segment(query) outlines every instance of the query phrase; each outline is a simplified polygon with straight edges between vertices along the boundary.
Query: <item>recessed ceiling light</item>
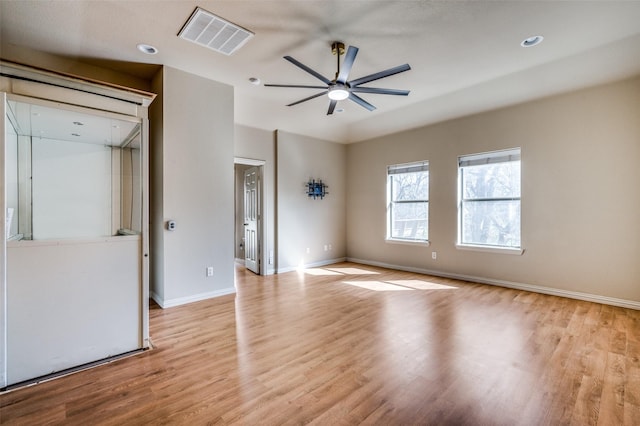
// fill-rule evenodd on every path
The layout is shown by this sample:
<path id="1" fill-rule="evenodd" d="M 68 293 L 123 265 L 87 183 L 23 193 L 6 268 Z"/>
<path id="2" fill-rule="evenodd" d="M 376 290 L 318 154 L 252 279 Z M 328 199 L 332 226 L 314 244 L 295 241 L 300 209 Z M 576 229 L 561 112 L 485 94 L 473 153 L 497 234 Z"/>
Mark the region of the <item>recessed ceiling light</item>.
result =
<path id="1" fill-rule="evenodd" d="M 342 108 L 338 108 L 333 112 L 338 113 L 343 113 L 345 110 Z"/>
<path id="2" fill-rule="evenodd" d="M 158 49 L 153 46 L 146 44 L 141 43 L 137 45 L 138 50 L 142 52 L 143 53 L 151 55 L 156 54 L 158 53 Z"/>
<path id="3" fill-rule="evenodd" d="M 260 79 L 255 77 L 251 77 L 250 79 L 249 77 L 249 82 L 254 85 L 260 85 L 261 81 Z"/>
<path id="4" fill-rule="evenodd" d="M 81 135 L 77 133 L 73 133 L 70 135 L 77 137 L 81 136 Z"/>
<path id="5" fill-rule="evenodd" d="M 539 35 L 535 36 L 529 37 L 522 41 L 521 44 L 522 47 L 531 47 L 539 44 L 543 41 L 544 37 Z"/>

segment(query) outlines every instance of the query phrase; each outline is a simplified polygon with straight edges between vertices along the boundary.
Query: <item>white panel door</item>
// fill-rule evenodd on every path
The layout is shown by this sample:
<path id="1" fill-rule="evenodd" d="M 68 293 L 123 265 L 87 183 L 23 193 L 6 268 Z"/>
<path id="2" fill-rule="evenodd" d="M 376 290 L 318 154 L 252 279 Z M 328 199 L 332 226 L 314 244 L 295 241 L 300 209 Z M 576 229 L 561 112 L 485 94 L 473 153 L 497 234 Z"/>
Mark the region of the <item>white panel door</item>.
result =
<path id="1" fill-rule="evenodd" d="M 259 192 L 258 171 L 258 167 L 251 167 L 244 172 L 244 211 L 245 245 L 245 267 L 258 275 L 260 273 L 259 256 L 259 240 L 258 236 L 259 218 Z"/>

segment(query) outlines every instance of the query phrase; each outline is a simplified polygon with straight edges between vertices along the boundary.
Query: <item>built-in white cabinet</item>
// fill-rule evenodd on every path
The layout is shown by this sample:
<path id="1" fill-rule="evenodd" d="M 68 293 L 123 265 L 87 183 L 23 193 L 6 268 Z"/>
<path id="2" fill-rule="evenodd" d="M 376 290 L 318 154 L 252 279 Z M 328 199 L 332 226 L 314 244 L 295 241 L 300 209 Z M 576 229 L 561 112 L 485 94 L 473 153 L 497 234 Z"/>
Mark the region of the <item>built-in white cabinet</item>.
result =
<path id="1" fill-rule="evenodd" d="M 147 169 L 148 135 L 147 108 L 154 95 L 27 68 L 15 64 L 1 63 L 3 76 L 0 80 L 2 124 L 2 221 L 5 234 L 0 252 L 0 342 L 0 389 L 148 347 L 148 173 Z"/>

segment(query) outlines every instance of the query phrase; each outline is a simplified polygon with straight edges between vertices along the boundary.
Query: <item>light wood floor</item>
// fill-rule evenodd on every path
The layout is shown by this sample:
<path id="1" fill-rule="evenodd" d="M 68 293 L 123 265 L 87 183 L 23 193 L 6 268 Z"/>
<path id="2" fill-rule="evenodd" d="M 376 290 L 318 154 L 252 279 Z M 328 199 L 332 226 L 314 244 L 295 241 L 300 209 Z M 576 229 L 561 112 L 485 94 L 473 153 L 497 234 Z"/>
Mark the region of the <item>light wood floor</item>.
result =
<path id="1" fill-rule="evenodd" d="M 152 306 L 150 324 L 156 350 L 0 396 L 1 424 L 175 424 L 179 425 L 224 424 L 266 425 L 311 423 L 321 425 L 371 424 L 498 425 L 604 425 L 640 425 L 640 312 L 636 311 L 514 290 L 345 263 L 301 273 L 294 272 L 263 278 L 237 269 L 238 294 L 164 310 Z"/>

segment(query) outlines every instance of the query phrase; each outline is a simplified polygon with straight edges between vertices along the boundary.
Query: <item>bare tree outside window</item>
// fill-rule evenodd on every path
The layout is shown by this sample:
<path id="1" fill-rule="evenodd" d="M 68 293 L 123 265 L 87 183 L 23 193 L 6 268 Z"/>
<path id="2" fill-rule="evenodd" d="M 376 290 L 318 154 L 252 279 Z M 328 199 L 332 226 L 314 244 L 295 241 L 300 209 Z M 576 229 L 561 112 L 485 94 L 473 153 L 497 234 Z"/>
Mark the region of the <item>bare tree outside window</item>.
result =
<path id="1" fill-rule="evenodd" d="M 461 233 L 459 242 L 466 244 L 517 248 L 521 246 L 520 235 L 520 176 L 521 166 L 519 149 L 504 153 L 490 153 L 483 159 L 479 154 L 470 159 L 460 158 L 460 183 L 461 187 L 460 216 Z"/>
<path id="2" fill-rule="evenodd" d="M 421 162 L 402 165 L 389 166 L 388 171 L 389 212 L 388 229 L 388 238 L 401 240 L 428 241 L 428 221 L 429 175 L 427 162 Z"/>

